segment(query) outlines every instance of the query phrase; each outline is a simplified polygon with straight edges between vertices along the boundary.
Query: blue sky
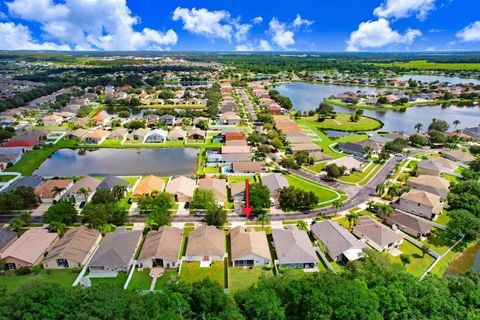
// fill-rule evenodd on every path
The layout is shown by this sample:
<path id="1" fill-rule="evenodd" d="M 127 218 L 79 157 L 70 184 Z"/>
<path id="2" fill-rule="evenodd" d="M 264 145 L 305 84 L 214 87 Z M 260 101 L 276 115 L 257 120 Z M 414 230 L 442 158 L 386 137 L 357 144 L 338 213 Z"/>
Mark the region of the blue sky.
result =
<path id="1" fill-rule="evenodd" d="M 93 50 L 152 50 L 247 51 L 381 51 L 480 50 L 480 0 L 473 0 L 276 0 L 206 1 L 166 0 L 12 0 L 0 1 L 0 49 Z"/>

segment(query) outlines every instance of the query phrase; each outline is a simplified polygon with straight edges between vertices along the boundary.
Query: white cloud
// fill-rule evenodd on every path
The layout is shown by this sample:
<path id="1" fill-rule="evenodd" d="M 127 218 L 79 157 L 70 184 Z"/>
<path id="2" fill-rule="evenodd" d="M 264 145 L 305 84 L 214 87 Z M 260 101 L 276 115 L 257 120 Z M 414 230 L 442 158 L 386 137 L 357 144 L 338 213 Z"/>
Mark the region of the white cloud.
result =
<path id="1" fill-rule="evenodd" d="M 235 30 L 235 37 L 236 41 L 240 41 L 238 42 L 244 41 L 247 39 L 248 33 L 252 27 L 252 25 L 250 24 L 240 24 L 239 22 L 235 22 L 233 26 L 234 26 Z"/>
<path id="2" fill-rule="evenodd" d="M 272 51 L 273 49 L 271 45 L 267 40 L 261 39 L 259 43 L 259 50 L 262 51 Z"/>
<path id="3" fill-rule="evenodd" d="M 55 3 L 51 0 L 14 0 L 6 3 L 11 15 L 26 20 L 40 23 L 45 39 L 65 44 L 77 50 L 90 50 L 94 49 L 105 50 L 162 50 L 176 44 L 178 39 L 176 33 L 171 29 L 164 32 L 148 28 L 137 31 L 132 28 L 140 22 L 139 18 L 133 15 L 125 0 L 67 0 L 62 3 Z"/>
<path id="4" fill-rule="evenodd" d="M 295 19 L 293 23 L 293 27 L 296 28 L 303 26 L 307 26 L 307 27 L 313 24 L 315 22 L 312 20 L 302 19 L 300 15 L 301 14 L 297 14 Z"/>
<path id="5" fill-rule="evenodd" d="M 198 9 L 194 8 L 190 9 L 177 7 L 173 13 L 172 19 L 175 21 L 181 20 L 184 24 L 183 28 L 192 33 L 212 38 L 231 39 L 232 35 L 233 27 L 229 24 L 230 14 L 229 12 L 223 10 L 219 11 L 210 11 L 204 8 Z"/>
<path id="6" fill-rule="evenodd" d="M 480 41 L 480 21 L 477 21 L 472 23 L 463 29 L 461 31 L 457 32 L 456 37 L 460 39 L 465 42 L 471 42 Z"/>
<path id="7" fill-rule="evenodd" d="M 7 17 L 5 13 L 1 11 L 0 12 L 0 20 L 6 19 Z"/>
<path id="8" fill-rule="evenodd" d="M 259 24 L 263 22 L 263 18 L 262 16 L 258 16 L 254 18 L 250 21 L 254 24 Z"/>
<path id="9" fill-rule="evenodd" d="M 270 44 L 267 40 L 262 39 L 256 43 L 250 43 L 240 44 L 236 45 L 235 50 L 236 51 L 241 51 L 245 52 L 250 51 L 271 51 L 273 50 L 271 45 Z"/>
<path id="10" fill-rule="evenodd" d="M 347 42 L 347 51 L 356 51 L 369 48 L 380 48 L 388 45 L 401 44 L 411 44 L 417 37 L 421 36 L 421 31 L 414 29 L 408 29 L 403 35 L 391 28 L 389 23 L 386 19 L 380 18 L 379 20 L 373 21 L 362 22 L 356 31 L 352 32 L 348 41 Z"/>
<path id="11" fill-rule="evenodd" d="M 377 16 L 381 18 L 392 18 L 397 19 L 406 18 L 415 15 L 420 20 L 425 20 L 427 16 L 431 11 L 435 9 L 435 0 L 385 0 L 379 7 L 375 8 L 374 13 Z"/>
<path id="12" fill-rule="evenodd" d="M 240 45 L 236 45 L 235 50 L 236 51 L 240 51 L 244 52 L 249 51 L 254 51 L 255 49 L 252 45 L 248 44 L 238 44 Z"/>
<path id="13" fill-rule="evenodd" d="M 289 47 L 295 44 L 294 34 L 295 35 L 293 31 L 288 28 L 286 24 L 281 22 L 275 17 L 269 22 L 269 31 L 272 35 L 272 41 L 282 49 L 286 50 L 291 48 Z"/>
<path id="14" fill-rule="evenodd" d="M 70 50 L 69 46 L 65 45 L 60 45 L 50 42 L 39 43 L 35 42 L 28 27 L 21 24 L 16 24 L 12 22 L 7 22 L 5 23 L 0 23 L 0 49 L 5 50 L 61 50 L 66 51 Z"/>

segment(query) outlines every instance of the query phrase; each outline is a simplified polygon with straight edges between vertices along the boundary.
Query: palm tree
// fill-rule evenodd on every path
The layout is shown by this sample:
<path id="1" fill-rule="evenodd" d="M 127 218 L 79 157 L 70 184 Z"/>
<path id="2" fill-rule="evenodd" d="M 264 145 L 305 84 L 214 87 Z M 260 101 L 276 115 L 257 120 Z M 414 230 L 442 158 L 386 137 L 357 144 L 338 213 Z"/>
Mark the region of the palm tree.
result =
<path id="1" fill-rule="evenodd" d="M 345 216 L 347 219 L 349 223 L 349 228 L 351 231 L 352 227 L 352 223 L 354 226 L 358 220 L 358 215 L 354 213 L 350 213 Z"/>
<path id="2" fill-rule="evenodd" d="M 380 198 L 385 192 L 385 188 L 386 188 L 384 183 L 379 183 L 381 184 L 377 184 L 375 188 L 376 193 Z"/>
<path id="3" fill-rule="evenodd" d="M 373 200 L 370 200 L 366 202 L 367 208 L 367 210 L 372 211 L 374 209 L 375 203 Z"/>
<path id="4" fill-rule="evenodd" d="M 367 158 L 369 158 L 374 150 L 371 146 L 366 146 L 364 149 L 365 155 L 366 153 Z"/>
<path id="5" fill-rule="evenodd" d="M 52 189 L 52 193 L 54 197 L 55 197 L 60 194 L 64 189 L 65 191 L 65 188 L 61 188 L 56 186 Z"/>
<path id="6" fill-rule="evenodd" d="M 297 223 L 297 228 L 300 230 L 308 231 L 308 227 L 307 223 L 303 220 L 299 220 Z"/>
<path id="7" fill-rule="evenodd" d="M 114 195 L 117 200 L 121 200 L 124 196 L 127 190 L 126 186 L 122 185 L 118 184 L 120 185 L 115 185 L 112 190 L 112 191 Z"/>
<path id="8" fill-rule="evenodd" d="M 341 209 L 345 206 L 344 205 L 343 202 L 339 199 L 336 200 L 332 203 L 335 209 L 336 209 L 336 213 Z"/>
<path id="9" fill-rule="evenodd" d="M 79 193 L 84 197 L 85 202 L 87 201 L 89 196 L 91 192 L 90 188 L 85 188 L 83 187 L 79 189 L 78 192 Z"/>
<path id="10" fill-rule="evenodd" d="M 263 212 L 257 215 L 257 220 L 258 218 L 261 222 L 262 226 L 262 230 L 264 230 L 264 227 L 265 225 L 268 221 L 268 217 L 267 213 Z"/>
<path id="11" fill-rule="evenodd" d="M 455 128 L 456 131 L 458 126 L 461 122 L 459 121 L 461 120 L 456 119 L 458 120 L 454 120 L 453 123 L 453 124 Z"/>
<path id="12" fill-rule="evenodd" d="M 379 212 L 384 220 L 385 222 L 388 217 L 393 211 L 393 209 L 390 205 L 386 204 L 380 205 Z"/>
<path id="13" fill-rule="evenodd" d="M 418 124 L 415 124 L 414 128 L 417 132 L 418 133 L 419 133 L 423 126 L 421 123 L 416 123 Z"/>
<path id="14" fill-rule="evenodd" d="M 49 225 L 50 226 L 48 228 L 52 231 L 54 231 L 58 233 L 60 237 L 63 237 L 67 229 L 67 225 L 65 223 L 56 221 L 52 221 Z"/>
<path id="15" fill-rule="evenodd" d="M 422 258 L 428 253 L 430 249 L 429 245 L 425 243 L 426 244 L 422 244 L 421 251 L 422 249 Z"/>
<path id="16" fill-rule="evenodd" d="M 404 267 L 408 264 L 411 263 L 411 259 L 409 255 L 403 254 L 401 254 L 400 257 L 400 259 Z"/>

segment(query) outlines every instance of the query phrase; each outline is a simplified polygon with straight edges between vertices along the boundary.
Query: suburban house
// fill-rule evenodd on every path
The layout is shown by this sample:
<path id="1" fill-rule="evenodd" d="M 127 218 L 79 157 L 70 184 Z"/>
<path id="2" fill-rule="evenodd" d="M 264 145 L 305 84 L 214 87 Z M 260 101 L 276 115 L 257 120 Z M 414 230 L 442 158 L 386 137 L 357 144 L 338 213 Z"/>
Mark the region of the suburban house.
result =
<path id="1" fill-rule="evenodd" d="M 176 202 L 188 202 L 192 199 L 194 191 L 196 184 L 195 180 L 188 178 L 184 176 L 180 176 L 170 180 L 167 186 L 165 191 L 173 195 Z"/>
<path id="2" fill-rule="evenodd" d="M 156 114 L 148 114 L 144 116 L 144 118 L 146 121 L 146 123 L 147 127 L 152 128 L 156 127 L 157 124 L 159 119 L 160 119 L 160 116 Z"/>
<path id="3" fill-rule="evenodd" d="M 330 220 L 325 220 L 311 225 L 311 232 L 314 238 L 325 246 L 327 253 L 332 260 L 336 262 L 340 261 L 345 263 L 354 261 L 365 256 L 363 250 L 366 246 L 364 243 L 358 240 L 347 230 L 338 223 Z"/>
<path id="4" fill-rule="evenodd" d="M 16 232 L 10 230 L 5 228 L 0 228 L 0 254 L 7 249 L 10 245 L 14 243 L 18 237 Z"/>
<path id="5" fill-rule="evenodd" d="M 229 187 L 230 189 L 230 194 L 234 201 L 235 202 L 243 201 L 245 196 L 245 182 L 234 182 L 236 183 L 231 183 Z"/>
<path id="6" fill-rule="evenodd" d="M 93 121 L 96 126 L 106 126 L 110 120 L 111 116 L 106 112 L 104 111 L 102 111 L 96 115 L 92 118 Z"/>
<path id="7" fill-rule="evenodd" d="M 57 126 L 61 124 L 64 120 L 63 117 L 62 117 L 58 115 L 52 114 L 42 118 L 42 122 L 44 126 Z"/>
<path id="8" fill-rule="evenodd" d="M 65 136 L 65 139 L 72 140 L 82 140 L 83 137 L 88 134 L 88 130 L 81 128 L 79 128 L 72 131 Z"/>
<path id="9" fill-rule="evenodd" d="M 146 237 L 137 261 L 137 267 L 142 268 L 151 268 L 155 267 L 170 268 L 177 268 L 180 261 L 179 255 L 183 239 L 183 230 L 173 227 L 163 226 L 156 230 L 149 231 Z"/>
<path id="10" fill-rule="evenodd" d="M 246 138 L 243 132 L 237 131 L 223 131 L 222 134 L 224 142 L 227 143 L 233 141 L 246 141 Z"/>
<path id="11" fill-rule="evenodd" d="M 101 182 L 99 179 L 94 178 L 90 176 L 87 176 L 74 183 L 72 187 L 65 193 L 64 197 L 68 198 L 67 197 L 75 199 L 75 202 L 79 204 L 83 202 L 88 202 L 93 196 Z"/>
<path id="12" fill-rule="evenodd" d="M 133 130 L 127 137 L 127 140 L 134 141 L 139 141 L 144 142 L 146 137 L 149 133 L 150 131 L 147 129 L 141 128 Z"/>
<path id="13" fill-rule="evenodd" d="M 102 129 L 98 129 L 89 132 L 85 135 L 82 137 L 82 143 L 87 144 L 100 144 L 106 140 L 110 133 L 111 132 Z"/>
<path id="14" fill-rule="evenodd" d="M 256 231 L 253 229 L 249 229 L 239 226 L 232 229 L 230 234 L 231 240 L 231 255 L 232 265 L 235 267 L 253 266 L 260 267 L 271 264 L 272 260 L 266 234 L 264 231 Z"/>
<path id="15" fill-rule="evenodd" d="M 342 143 L 338 145 L 339 149 L 344 152 L 360 158 L 365 158 L 368 154 L 369 149 L 372 154 L 379 152 L 383 146 L 381 144 L 375 141 L 369 140 L 361 140 L 363 141 L 354 142 Z"/>
<path id="16" fill-rule="evenodd" d="M 353 234 L 366 243 L 378 251 L 385 251 L 399 246 L 403 241 L 403 237 L 390 229 L 381 223 L 371 217 L 367 216 L 360 216 L 357 223 L 353 229 Z"/>
<path id="17" fill-rule="evenodd" d="M 227 184 L 226 180 L 222 179 L 212 178 L 207 177 L 198 180 L 198 188 L 203 190 L 212 191 L 213 194 L 216 201 L 223 204 L 226 201 L 227 197 Z"/>
<path id="18" fill-rule="evenodd" d="M 113 191 L 114 187 L 118 185 L 121 185 L 125 187 L 127 192 L 131 190 L 129 182 L 115 176 L 110 175 L 110 176 L 105 177 L 98 186 L 96 190 L 106 190 Z"/>
<path id="19" fill-rule="evenodd" d="M 432 230 L 432 225 L 423 220 L 409 214 L 396 210 L 388 216 L 388 217 L 386 222 L 391 225 L 393 229 L 397 228 L 402 231 L 412 236 L 420 239 L 424 238 L 430 234 Z"/>
<path id="20" fill-rule="evenodd" d="M 4 170 L 9 166 L 13 165 L 23 158 L 22 157 L 25 153 L 25 149 L 22 147 L 0 147 L 0 171 Z"/>
<path id="21" fill-rule="evenodd" d="M 280 173 L 271 173 L 273 174 L 268 174 L 261 177 L 262 181 L 263 186 L 264 185 L 268 188 L 270 192 L 270 196 L 274 198 L 278 198 L 279 195 L 282 188 L 290 186 L 289 185 L 289 184 L 285 177 Z"/>
<path id="22" fill-rule="evenodd" d="M 96 249 L 102 238 L 100 232 L 94 229 L 89 229 L 82 225 L 81 227 L 69 229 L 65 234 L 52 248 L 43 261 L 43 267 L 46 269 L 78 268 L 86 264 L 88 260 Z"/>
<path id="23" fill-rule="evenodd" d="M 329 164 L 335 164 L 339 167 L 345 167 L 346 169 L 346 174 L 348 174 L 354 171 L 362 171 L 362 167 L 363 163 L 355 158 L 351 156 L 345 156 L 347 157 L 343 157 L 330 161 Z"/>
<path id="24" fill-rule="evenodd" d="M 260 173 L 265 171 L 265 162 L 261 161 L 251 161 L 249 162 L 233 162 L 232 165 L 232 171 L 235 173 Z"/>
<path id="25" fill-rule="evenodd" d="M 458 164 L 452 161 L 445 158 L 432 158 L 427 160 L 423 160 L 418 163 L 417 167 L 421 174 L 424 175 L 438 176 L 442 173 L 447 173 L 451 172 L 457 168 Z"/>
<path id="26" fill-rule="evenodd" d="M 449 191 L 450 183 L 449 181 L 441 177 L 425 175 L 421 175 L 417 177 L 410 177 L 407 182 L 406 185 L 410 186 L 415 189 L 425 191 L 434 194 L 438 195 L 444 200 L 446 199 Z"/>
<path id="27" fill-rule="evenodd" d="M 163 191 L 165 187 L 165 183 L 164 179 L 156 176 L 151 175 L 141 179 L 133 191 L 132 196 L 133 201 L 137 201 L 143 197 L 151 194 L 155 192 L 159 192 Z"/>
<path id="28" fill-rule="evenodd" d="M 172 126 L 174 125 L 176 121 L 176 117 L 172 115 L 166 114 L 168 115 L 163 115 L 159 117 L 160 121 L 162 121 L 168 126 Z"/>
<path id="29" fill-rule="evenodd" d="M 43 182 L 43 178 L 41 176 L 35 175 L 30 175 L 32 176 L 27 176 L 17 179 L 10 184 L 5 188 L 1 190 L 1 192 L 5 192 L 13 190 L 15 190 L 20 187 L 27 187 L 35 189 L 35 188 Z"/>
<path id="30" fill-rule="evenodd" d="M 247 145 L 243 145 L 235 146 L 230 145 L 228 146 L 222 146 L 221 149 L 221 154 L 240 154 L 245 153 L 250 154 L 250 149 Z"/>
<path id="31" fill-rule="evenodd" d="M 29 229 L 7 248 L 1 253 L 0 258 L 5 264 L 6 270 L 16 270 L 23 267 L 31 267 L 38 264 L 43 260 L 45 252 L 48 252 L 58 240 L 59 238 L 57 233 L 51 233 L 47 231 L 49 230 L 38 228 Z"/>
<path id="32" fill-rule="evenodd" d="M 171 129 L 168 133 L 168 140 L 174 141 L 183 140 L 185 139 L 186 133 L 181 127 L 177 126 Z"/>
<path id="33" fill-rule="evenodd" d="M 74 184 L 73 180 L 67 179 L 55 179 L 53 180 L 48 180 L 44 182 L 38 186 L 34 189 L 35 194 L 38 196 L 43 203 L 51 203 L 60 199 Z"/>
<path id="34" fill-rule="evenodd" d="M 286 134 L 286 140 L 291 144 L 310 143 L 312 142 L 312 138 L 306 134 L 302 132 L 290 132 Z"/>
<path id="35" fill-rule="evenodd" d="M 303 151 L 310 152 L 322 151 L 322 148 L 321 148 L 317 145 L 311 142 L 307 142 L 309 143 L 302 143 L 290 144 L 289 149 L 293 154 Z"/>
<path id="36" fill-rule="evenodd" d="M 444 150 L 446 151 L 441 151 L 440 153 L 443 157 L 452 161 L 459 162 L 464 164 L 468 164 L 469 162 L 473 161 L 477 158 L 468 152 L 467 151 L 455 150 Z"/>
<path id="37" fill-rule="evenodd" d="M 201 140 L 205 140 L 206 136 L 206 132 L 205 131 L 195 127 L 193 128 L 191 128 L 187 133 L 187 139 L 190 140 L 194 140 L 196 141 Z"/>
<path id="38" fill-rule="evenodd" d="M 189 232 L 187 247 L 185 257 L 185 261 L 207 261 L 209 262 L 214 260 L 223 261 L 226 255 L 225 235 L 224 231 L 220 230 L 213 226 L 203 225 Z"/>
<path id="39" fill-rule="evenodd" d="M 274 247 L 277 254 L 278 262 L 279 266 L 284 267 L 292 268 L 311 269 L 316 267 L 318 263 L 318 257 L 307 233 L 303 230 L 299 230 L 294 226 L 289 226 L 288 230 L 284 229 L 272 229 L 272 234 Z"/>
<path id="40" fill-rule="evenodd" d="M 233 112 L 225 112 L 220 115 L 220 120 L 221 124 L 226 125 L 239 125 L 241 120 L 240 116 Z"/>
<path id="41" fill-rule="evenodd" d="M 107 233 L 96 252 L 95 252 L 88 265 L 89 271 L 92 273 L 100 273 L 105 272 L 109 273 L 114 272 L 127 272 L 133 263 L 136 250 L 140 244 L 142 237 L 142 230 L 137 230 L 127 231 L 122 229 L 118 229 L 112 233 Z"/>
<path id="42" fill-rule="evenodd" d="M 164 143 L 167 138 L 168 133 L 165 130 L 161 129 L 156 129 L 149 131 L 145 137 L 143 142 L 146 143 Z"/>
<path id="43" fill-rule="evenodd" d="M 401 195 L 398 202 L 395 206 L 399 209 L 425 218 L 434 220 L 441 213 L 443 209 L 443 204 L 440 196 L 421 190 L 411 189 L 410 191 Z"/>
<path id="44" fill-rule="evenodd" d="M 107 139 L 123 140 L 128 134 L 128 130 L 124 128 L 119 128 L 114 130 L 108 135 Z"/>

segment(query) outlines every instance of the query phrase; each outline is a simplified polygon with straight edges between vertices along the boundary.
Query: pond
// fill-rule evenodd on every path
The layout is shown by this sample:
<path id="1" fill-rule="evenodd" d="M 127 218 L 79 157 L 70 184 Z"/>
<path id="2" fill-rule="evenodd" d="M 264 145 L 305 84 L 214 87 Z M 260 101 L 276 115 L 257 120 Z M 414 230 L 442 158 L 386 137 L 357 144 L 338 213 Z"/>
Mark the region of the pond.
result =
<path id="1" fill-rule="evenodd" d="M 454 77 L 450 76 L 432 75 L 407 74 L 405 74 L 395 79 L 404 80 L 408 80 L 410 79 L 418 81 L 427 82 L 433 82 L 438 81 L 442 83 L 447 82 L 451 84 L 462 84 L 460 83 L 466 84 L 471 83 L 475 85 L 479 85 L 480 83 L 480 79 L 466 78 Z"/>
<path id="2" fill-rule="evenodd" d="M 432 106 L 416 106 L 401 110 L 364 110 L 364 115 L 378 119 L 384 123 L 383 131 L 399 131 L 412 132 L 416 123 L 422 123 L 424 129 L 426 129 L 433 118 L 435 118 L 447 121 L 453 130 L 453 121 L 460 120 L 459 130 L 465 127 L 472 127 L 480 125 L 480 108 L 477 106 L 446 106 L 434 105 Z M 316 108 L 323 99 L 332 95 L 347 91 L 355 91 L 359 90 L 369 92 L 373 92 L 381 89 L 355 86 L 341 86 L 296 82 L 294 83 L 286 84 L 275 87 L 281 94 L 290 97 L 295 109 L 304 111 Z M 354 109 L 343 107 L 335 106 L 336 111 L 342 113 L 354 113 Z"/>
<path id="3" fill-rule="evenodd" d="M 173 148 L 155 149 L 141 148 L 142 149 L 133 148 L 117 149 L 106 148 L 102 149 L 89 149 L 85 150 L 79 149 L 61 149 L 52 154 L 34 173 L 43 176 L 56 176 L 65 177 L 95 175 L 101 176 L 112 175 L 147 175 L 152 174 L 160 176 L 185 175 L 192 174 L 196 168 L 197 160 L 198 150 L 193 148 Z"/>

